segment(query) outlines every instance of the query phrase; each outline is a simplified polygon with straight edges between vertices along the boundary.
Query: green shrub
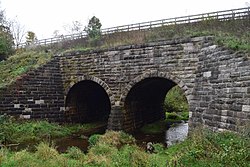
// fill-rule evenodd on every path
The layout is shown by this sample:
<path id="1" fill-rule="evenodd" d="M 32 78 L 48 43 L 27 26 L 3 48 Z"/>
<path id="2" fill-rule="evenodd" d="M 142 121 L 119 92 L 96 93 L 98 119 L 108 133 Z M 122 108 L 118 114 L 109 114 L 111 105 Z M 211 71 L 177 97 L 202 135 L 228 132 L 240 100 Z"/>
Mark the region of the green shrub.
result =
<path id="1" fill-rule="evenodd" d="M 167 121 L 168 119 L 173 120 L 181 120 L 181 118 L 176 112 L 172 112 L 170 113 L 166 113 L 166 117 Z"/>
<path id="2" fill-rule="evenodd" d="M 245 138 L 244 136 L 230 132 L 213 132 L 209 130 L 201 128 L 197 128 L 190 135 L 188 139 L 179 145 L 173 146 L 173 148 L 178 147 L 179 149 L 172 152 L 175 155 L 169 155 L 170 158 L 168 162 L 169 166 L 176 164 L 179 166 L 215 166 L 213 167 L 222 166 L 248 166 L 249 162 L 249 158 L 250 153 L 249 149 L 250 145 L 249 138 Z"/>
<path id="3" fill-rule="evenodd" d="M 97 143 L 101 136 L 100 134 L 94 134 L 90 136 L 88 140 L 88 141 L 91 147 L 92 146 L 96 145 L 96 143 Z"/>
<path id="4" fill-rule="evenodd" d="M 0 26 L 0 61 L 4 60 L 9 56 L 14 53 L 13 44 L 14 44 L 12 39 L 12 35 L 7 31 L 4 31 L 2 26 Z"/>
<path id="5" fill-rule="evenodd" d="M 119 148 L 123 146 L 124 145 L 131 144 L 135 144 L 135 140 L 132 136 L 121 131 L 117 132 L 118 131 L 108 131 L 104 134 L 106 135 L 103 135 L 99 138 L 98 143 L 99 144 L 105 144 Z"/>
<path id="6" fill-rule="evenodd" d="M 50 144 L 42 142 L 36 147 L 37 151 L 36 152 L 37 158 L 44 160 L 47 160 L 52 159 L 57 156 L 59 156 L 59 154 L 55 148 L 55 147 L 50 145 Z"/>
<path id="7" fill-rule="evenodd" d="M 78 147 L 71 146 L 73 147 L 68 148 L 66 156 L 69 158 L 79 160 L 83 159 L 81 160 L 83 160 L 85 155 L 84 154 Z"/>
<path id="8" fill-rule="evenodd" d="M 69 166 L 79 167 L 83 166 L 90 167 L 101 166 L 105 167 L 136 166 L 146 167 L 183 166 L 187 166 L 198 167 L 203 166 L 218 167 L 231 166 L 242 167 L 249 166 L 250 154 L 250 146 L 249 137 L 243 136 L 240 134 L 229 132 L 213 132 L 200 126 L 192 131 L 186 140 L 170 147 L 166 149 L 160 144 L 154 144 L 155 152 L 153 153 L 148 153 L 144 150 L 135 144 L 126 144 L 122 145 L 118 142 L 121 138 L 121 132 L 115 132 L 111 131 L 101 136 L 97 143 L 91 147 L 85 156 L 78 148 L 74 147 L 70 148 L 66 153 L 60 154 L 56 151 L 54 146 L 44 143 L 38 144 L 36 152 L 29 152 L 25 150 L 17 152 L 10 151 L 4 148 L 0 149 L 0 166 L 6 167 L 11 166 L 17 166 L 24 167 L 28 166 L 37 167 L 46 167 Z M 111 144 L 112 138 L 113 137 L 115 144 Z M 130 140 L 126 139 L 126 143 L 131 143 Z M 123 134 L 126 138 L 130 135 Z M 101 138 L 105 140 L 101 142 Z"/>
<path id="9" fill-rule="evenodd" d="M 155 143 L 154 145 L 153 143 L 154 151 L 155 153 L 159 153 L 160 154 L 166 151 L 165 150 L 165 149 L 163 145 L 159 143 Z"/>
<path id="10" fill-rule="evenodd" d="M 0 141 L 7 143 L 24 143 L 32 141 L 43 141 L 48 139 L 48 140 L 52 138 L 66 136 L 72 133 L 69 129 L 66 128 L 55 123 L 50 123 L 46 121 L 30 121 L 20 122 L 10 117 L 5 116 L 1 116 L 0 121 L 1 121 L 0 126 L 1 131 L 0 134 Z"/>
<path id="11" fill-rule="evenodd" d="M 166 112 L 188 112 L 188 105 L 187 100 L 184 93 L 183 92 L 180 88 L 179 86 L 175 86 L 168 92 L 165 99 L 164 106 Z"/>

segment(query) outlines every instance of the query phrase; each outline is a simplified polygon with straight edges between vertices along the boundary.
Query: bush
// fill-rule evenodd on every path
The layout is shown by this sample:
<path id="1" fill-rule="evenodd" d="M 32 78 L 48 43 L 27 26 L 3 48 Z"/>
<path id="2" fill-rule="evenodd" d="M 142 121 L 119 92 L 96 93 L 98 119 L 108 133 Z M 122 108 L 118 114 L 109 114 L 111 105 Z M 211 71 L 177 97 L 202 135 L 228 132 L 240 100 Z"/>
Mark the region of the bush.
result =
<path id="1" fill-rule="evenodd" d="M 69 158 L 75 159 L 78 160 L 84 159 L 84 155 L 82 151 L 77 147 L 73 147 L 75 146 L 68 148 L 66 156 Z"/>
<path id="2" fill-rule="evenodd" d="M 104 136 L 103 134 L 98 141 L 98 144 L 105 144 L 119 148 L 123 146 L 124 145 L 131 144 L 135 144 L 135 140 L 132 136 L 121 131 L 118 132 L 114 131 L 107 131 Z"/>
<path id="3" fill-rule="evenodd" d="M 100 134 L 94 134 L 90 136 L 88 140 L 88 141 L 91 147 L 92 146 L 96 145 L 96 143 L 97 143 L 101 136 Z"/>
<path id="4" fill-rule="evenodd" d="M 14 53 L 13 44 L 14 44 L 12 38 L 11 34 L 2 30 L 1 29 L 0 32 L 0 61 L 4 60 L 10 55 Z M 0 28 L 2 29 L 2 27 Z"/>
<path id="5" fill-rule="evenodd" d="M 188 112 L 188 103 L 184 93 L 183 92 L 180 88 L 179 86 L 174 86 L 167 94 L 164 103 L 164 107 L 166 112 Z"/>
<path id="6" fill-rule="evenodd" d="M 41 143 L 36 147 L 37 151 L 36 152 L 37 158 L 39 158 L 43 160 L 48 160 L 53 158 L 57 156 L 59 156 L 59 154 L 55 148 L 53 147 L 55 146 L 51 146 L 48 144 L 43 142 Z"/>
<path id="7" fill-rule="evenodd" d="M 236 134 L 232 132 L 213 132 L 207 129 L 199 127 L 199 128 L 194 129 L 186 141 L 178 145 L 173 146 L 168 149 L 169 155 L 170 158 L 168 162 L 168 166 L 211 166 L 217 167 L 218 166 L 248 166 L 249 162 L 249 158 L 250 153 L 249 149 L 250 145 L 249 138 Z"/>

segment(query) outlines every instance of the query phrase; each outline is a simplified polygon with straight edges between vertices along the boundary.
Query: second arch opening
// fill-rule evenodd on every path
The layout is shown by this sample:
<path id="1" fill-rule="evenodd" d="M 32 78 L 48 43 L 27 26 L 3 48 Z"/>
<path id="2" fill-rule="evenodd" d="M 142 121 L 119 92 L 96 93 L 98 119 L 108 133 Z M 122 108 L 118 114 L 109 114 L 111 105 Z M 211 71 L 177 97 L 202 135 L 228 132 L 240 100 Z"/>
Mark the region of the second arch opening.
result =
<path id="1" fill-rule="evenodd" d="M 125 105 L 124 107 L 126 112 L 125 116 L 126 118 L 125 125 L 125 129 L 127 129 L 127 131 L 132 131 L 140 128 L 146 124 L 149 124 L 159 120 L 163 120 L 166 118 L 164 106 L 164 102 L 167 94 L 173 87 L 177 85 L 176 83 L 168 79 L 160 77 L 150 77 L 142 80 L 134 85 L 130 90 L 125 100 Z"/>

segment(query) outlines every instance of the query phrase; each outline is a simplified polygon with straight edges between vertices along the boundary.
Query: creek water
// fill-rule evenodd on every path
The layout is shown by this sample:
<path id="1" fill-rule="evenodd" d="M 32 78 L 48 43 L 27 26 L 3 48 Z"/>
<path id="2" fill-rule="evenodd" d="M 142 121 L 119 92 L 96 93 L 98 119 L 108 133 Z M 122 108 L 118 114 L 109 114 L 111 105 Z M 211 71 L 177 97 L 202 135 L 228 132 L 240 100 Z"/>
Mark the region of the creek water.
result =
<path id="1" fill-rule="evenodd" d="M 149 142 L 156 143 L 160 143 L 164 145 L 166 147 L 168 147 L 176 143 L 183 141 L 187 137 L 188 133 L 188 123 L 182 122 L 184 123 L 176 123 L 172 124 L 169 128 L 167 128 L 165 132 L 154 134 L 146 134 L 140 131 L 135 132 L 133 135 L 136 138 L 137 142 L 138 145 L 144 148 L 146 148 L 147 143 Z"/>
<path id="2" fill-rule="evenodd" d="M 138 145 L 141 147 L 146 149 L 146 146 L 148 142 L 156 143 L 160 143 L 167 147 L 184 140 L 187 136 L 188 132 L 188 123 L 177 123 L 179 124 L 174 124 L 164 132 L 157 134 L 146 134 L 140 131 L 137 131 L 132 134 L 135 138 Z M 59 152 L 65 152 L 69 147 L 74 146 L 80 148 L 82 151 L 87 152 L 89 144 L 88 143 L 88 136 L 90 136 L 90 134 L 87 136 L 81 134 L 73 136 L 64 138 L 56 140 L 56 142 L 55 143 Z M 103 129 L 102 131 L 99 131 L 99 135 L 104 133 Z"/>
<path id="3" fill-rule="evenodd" d="M 164 132 L 156 134 L 146 134 L 141 131 L 137 131 L 132 134 L 135 138 L 138 145 L 146 150 L 146 146 L 148 142 L 156 143 L 160 143 L 167 147 L 174 144 L 184 140 L 187 136 L 188 130 L 188 123 L 176 123 L 178 124 L 174 124 L 167 128 L 168 129 Z M 54 139 L 53 142 L 56 147 L 57 150 L 61 153 L 66 152 L 68 148 L 74 146 L 79 148 L 84 152 L 86 153 L 88 149 L 89 143 L 88 144 L 88 139 L 91 134 L 104 134 L 105 132 L 106 127 L 99 127 L 99 128 L 89 132 L 85 133 L 74 134 L 68 137 Z M 27 149 L 31 151 L 35 151 L 35 146 L 38 144 L 34 143 L 27 143 L 29 144 L 20 145 L 16 147 L 13 147 L 12 150 L 16 150 L 17 151 L 23 149 Z"/>

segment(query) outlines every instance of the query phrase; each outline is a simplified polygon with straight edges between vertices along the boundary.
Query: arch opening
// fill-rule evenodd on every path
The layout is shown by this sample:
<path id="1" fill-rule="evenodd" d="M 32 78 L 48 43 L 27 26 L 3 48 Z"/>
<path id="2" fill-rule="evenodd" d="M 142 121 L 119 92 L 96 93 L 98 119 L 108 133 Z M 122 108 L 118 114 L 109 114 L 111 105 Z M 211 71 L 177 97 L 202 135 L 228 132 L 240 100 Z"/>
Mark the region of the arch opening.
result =
<path id="1" fill-rule="evenodd" d="M 72 86 L 68 93 L 66 97 L 65 108 L 66 106 L 66 116 L 68 120 L 68 121 L 76 123 L 84 123 L 103 122 L 107 123 L 108 119 L 111 109 L 111 105 L 109 97 L 104 88 L 97 83 L 93 81 L 89 80 L 85 80 L 79 82 Z"/>
<path id="2" fill-rule="evenodd" d="M 176 83 L 168 79 L 159 77 L 149 77 L 151 78 L 146 78 L 139 82 L 134 85 L 130 90 L 125 100 L 125 105 L 126 117 L 128 120 L 132 120 L 132 127 L 130 126 L 129 130 L 135 130 L 142 127 L 143 125 L 151 123 L 160 120 L 164 120 L 165 118 L 164 102 L 167 92 L 176 85 L 178 85 Z"/>

